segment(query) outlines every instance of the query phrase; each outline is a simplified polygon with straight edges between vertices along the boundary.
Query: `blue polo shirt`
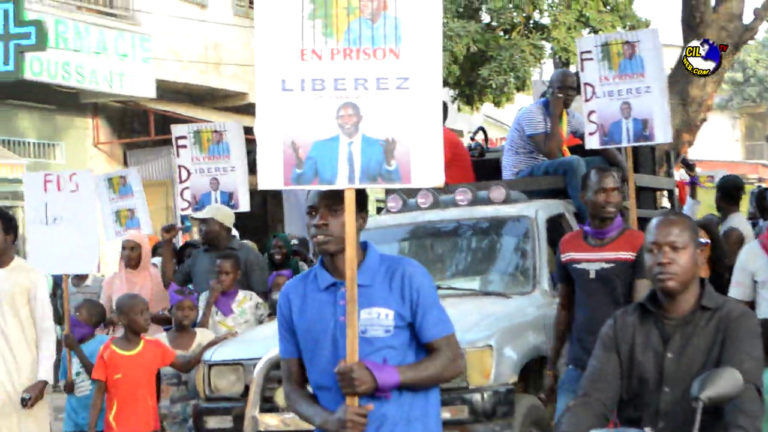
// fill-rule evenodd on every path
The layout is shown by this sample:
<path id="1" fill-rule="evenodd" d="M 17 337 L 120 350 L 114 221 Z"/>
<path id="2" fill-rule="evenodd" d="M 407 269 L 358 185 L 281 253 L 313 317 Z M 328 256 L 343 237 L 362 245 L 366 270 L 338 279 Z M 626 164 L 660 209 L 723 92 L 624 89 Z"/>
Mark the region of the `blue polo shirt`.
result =
<path id="1" fill-rule="evenodd" d="M 425 344 L 454 333 L 453 325 L 439 301 L 435 284 L 425 268 L 412 259 L 379 253 L 372 244 L 363 241 L 362 246 L 367 255 L 358 270 L 358 295 L 360 338 L 360 358 L 397 366 L 416 363 L 427 356 Z M 346 340 L 345 331 L 345 283 L 335 279 L 324 269 L 322 258 L 316 266 L 289 281 L 282 290 L 278 304 L 278 319 L 280 354 L 283 359 L 298 358 L 302 360 L 311 386 L 321 406 L 332 412 L 345 402 L 333 371 L 345 355 Z M 442 431 L 439 386 L 427 389 L 414 390 L 401 388 L 391 392 L 391 398 L 361 397 L 361 405 L 374 404 L 374 410 L 369 414 L 367 431 Z"/>

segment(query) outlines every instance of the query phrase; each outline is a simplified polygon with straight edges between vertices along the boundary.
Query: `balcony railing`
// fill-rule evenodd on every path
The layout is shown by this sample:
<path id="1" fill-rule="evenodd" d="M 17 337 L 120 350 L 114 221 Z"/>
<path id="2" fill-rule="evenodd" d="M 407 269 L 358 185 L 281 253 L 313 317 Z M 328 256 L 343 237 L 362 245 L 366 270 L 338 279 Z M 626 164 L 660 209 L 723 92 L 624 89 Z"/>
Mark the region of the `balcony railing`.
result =
<path id="1" fill-rule="evenodd" d="M 28 0 L 29 3 L 45 4 L 50 6 L 59 7 L 62 5 L 68 5 L 84 12 L 90 12 L 120 18 L 127 18 L 133 15 L 133 0 Z"/>

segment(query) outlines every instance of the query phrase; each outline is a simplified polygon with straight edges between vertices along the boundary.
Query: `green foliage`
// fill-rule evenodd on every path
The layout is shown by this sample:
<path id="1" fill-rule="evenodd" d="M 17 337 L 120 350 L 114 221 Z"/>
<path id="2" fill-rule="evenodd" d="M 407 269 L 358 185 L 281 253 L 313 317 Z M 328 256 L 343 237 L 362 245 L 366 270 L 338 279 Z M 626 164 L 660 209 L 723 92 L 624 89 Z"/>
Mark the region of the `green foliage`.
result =
<path id="1" fill-rule="evenodd" d="M 515 93 L 529 89 L 533 71 L 550 55 L 561 65 L 576 64 L 575 39 L 587 34 L 646 28 L 649 23 L 635 14 L 632 8 L 632 0 L 513 0 L 509 1 L 491 0 L 444 0 L 444 85 L 456 91 L 458 102 L 473 108 L 489 101 L 498 107 L 512 101 Z"/>
<path id="2" fill-rule="evenodd" d="M 721 98 L 716 102 L 717 109 L 737 110 L 742 107 L 752 105 L 768 105 L 768 75 L 765 71 L 768 67 L 768 36 L 747 45 L 737 54 L 733 67 L 726 73 L 720 92 Z"/>

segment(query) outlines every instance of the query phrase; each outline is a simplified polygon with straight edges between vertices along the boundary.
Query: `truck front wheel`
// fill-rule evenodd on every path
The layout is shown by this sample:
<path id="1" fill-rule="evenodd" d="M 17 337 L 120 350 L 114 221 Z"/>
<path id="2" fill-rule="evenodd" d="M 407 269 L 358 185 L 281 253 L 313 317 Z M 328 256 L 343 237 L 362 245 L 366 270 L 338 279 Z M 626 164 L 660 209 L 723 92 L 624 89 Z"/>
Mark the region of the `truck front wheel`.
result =
<path id="1" fill-rule="evenodd" d="M 515 400 L 512 432 L 551 432 L 550 420 L 546 409 L 536 397 L 526 394 L 515 394 Z"/>

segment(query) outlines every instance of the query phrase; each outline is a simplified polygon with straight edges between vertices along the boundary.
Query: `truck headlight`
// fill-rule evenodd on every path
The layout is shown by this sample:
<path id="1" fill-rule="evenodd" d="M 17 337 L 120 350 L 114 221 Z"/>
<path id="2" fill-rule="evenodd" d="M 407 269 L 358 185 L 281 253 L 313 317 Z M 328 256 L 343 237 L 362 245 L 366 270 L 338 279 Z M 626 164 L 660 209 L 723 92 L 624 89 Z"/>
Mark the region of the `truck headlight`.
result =
<path id="1" fill-rule="evenodd" d="M 245 382 L 244 369 L 242 365 L 211 365 L 209 371 L 209 378 L 210 382 L 211 396 L 224 397 L 240 397 L 245 389 Z"/>
<path id="2" fill-rule="evenodd" d="M 493 348 L 489 346 L 487 347 L 466 349 L 465 354 L 467 373 L 467 381 L 470 387 L 481 387 L 490 384 L 493 370 Z"/>
<path id="3" fill-rule="evenodd" d="M 199 399 L 204 400 L 206 396 L 205 392 L 204 377 L 204 372 L 205 365 L 201 364 L 196 368 L 195 379 L 195 383 L 198 394 Z"/>

